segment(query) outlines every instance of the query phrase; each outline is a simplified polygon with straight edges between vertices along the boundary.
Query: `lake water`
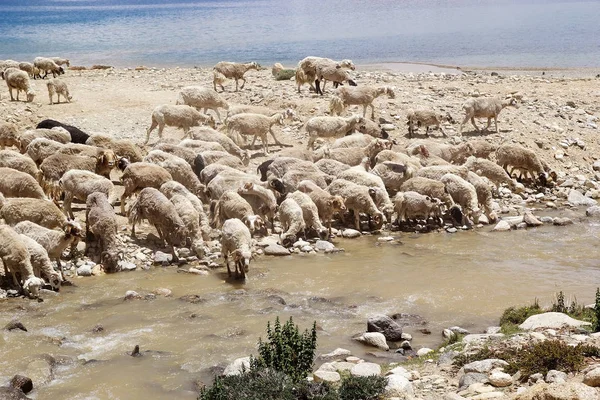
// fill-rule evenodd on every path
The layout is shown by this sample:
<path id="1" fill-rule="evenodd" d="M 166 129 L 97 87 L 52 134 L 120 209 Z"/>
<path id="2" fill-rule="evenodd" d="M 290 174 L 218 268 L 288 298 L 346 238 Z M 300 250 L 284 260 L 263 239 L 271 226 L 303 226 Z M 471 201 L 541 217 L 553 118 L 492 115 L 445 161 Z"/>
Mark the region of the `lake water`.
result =
<path id="1" fill-rule="evenodd" d="M 292 65 L 307 55 L 325 56 L 337 59 L 349 58 L 358 63 L 372 63 L 389 61 L 420 62 L 468 66 L 551 67 L 600 67 L 600 1 L 486 0 L 443 1 L 349 0 L 316 1 L 312 0 L 277 1 L 273 0 L 164 2 L 153 0 L 98 1 L 82 0 L 35 0 L 31 1 L 3 0 L 0 5 L 0 59 L 30 60 L 40 55 L 69 57 L 74 65 L 108 64 L 116 66 L 208 66 L 222 60 L 257 61 L 267 65 L 276 62 Z"/>

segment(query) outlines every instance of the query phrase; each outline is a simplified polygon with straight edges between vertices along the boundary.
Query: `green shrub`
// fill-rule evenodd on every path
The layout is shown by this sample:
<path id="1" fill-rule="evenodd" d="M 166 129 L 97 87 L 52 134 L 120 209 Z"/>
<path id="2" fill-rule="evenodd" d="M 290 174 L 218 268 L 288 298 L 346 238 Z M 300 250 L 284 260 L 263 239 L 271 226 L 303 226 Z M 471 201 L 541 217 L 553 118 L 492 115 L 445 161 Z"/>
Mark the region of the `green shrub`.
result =
<path id="1" fill-rule="evenodd" d="M 500 326 L 509 325 L 507 324 L 519 325 L 532 315 L 543 313 L 544 311 L 539 305 L 537 298 L 531 306 L 517 307 L 511 307 L 505 310 L 503 314 L 500 319 Z"/>
<path id="2" fill-rule="evenodd" d="M 212 388 L 207 389 L 203 387 L 197 400 L 238 400 L 242 399 L 249 400 L 296 400 L 294 393 L 294 385 L 290 378 L 281 372 L 263 369 L 247 371 L 239 375 L 220 377 L 215 377 Z"/>
<path id="3" fill-rule="evenodd" d="M 567 313 L 568 311 L 565 305 L 564 300 L 564 295 L 562 291 L 560 291 L 556 296 L 556 302 L 552 304 L 551 311 L 554 312 Z"/>
<path id="4" fill-rule="evenodd" d="M 299 400 L 339 400 L 339 396 L 337 390 L 328 383 L 326 382 L 312 382 L 304 381 L 297 386 L 296 393 L 296 398 Z"/>
<path id="5" fill-rule="evenodd" d="M 557 370 L 565 372 L 572 372 L 577 371 L 583 366 L 584 360 L 583 349 L 580 347 L 574 347 L 557 340 L 547 340 L 526 346 L 518 351 L 515 349 L 508 352 L 496 354 L 498 357 L 510 363 L 505 372 L 514 373 L 521 370 L 522 377 L 526 379 L 530 376 L 536 373 L 541 373 L 545 376 L 549 370 Z"/>
<path id="6" fill-rule="evenodd" d="M 298 326 L 294 324 L 291 317 L 282 327 L 277 316 L 273 329 L 271 329 L 270 321 L 267 325 L 267 340 L 265 343 L 260 338 L 258 349 L 259 354 L 256 359 L 252 359 L 251 364 L 251 369 L 258 369 L 267 368 L 282 372 L 288 376 L 295 382 L 299 382 L 305 379 L 312 370 L 317 341 L 316 328 L 316 322 L 314 323 L 311 331 L 305 330 L 304 334 L 300 334 Z"/>
<path id="7" fill-rule="evenodd" d="M 376 400 L 382 398 L 383 393 L 384 393 L 387 381 L 385 377 L 379 376 L 368 376 L 364 377 L 356 376 L 347 376 L 342 379 L 339 391 L 339 400 Z"/>
<path id="8" fill-rule="evenodd" d="M 588 344 L 582 344 L 577 346 L 577 347 L 581 352 L 584 357 L 600 357 L 600 349 L 596 346 Z"/>

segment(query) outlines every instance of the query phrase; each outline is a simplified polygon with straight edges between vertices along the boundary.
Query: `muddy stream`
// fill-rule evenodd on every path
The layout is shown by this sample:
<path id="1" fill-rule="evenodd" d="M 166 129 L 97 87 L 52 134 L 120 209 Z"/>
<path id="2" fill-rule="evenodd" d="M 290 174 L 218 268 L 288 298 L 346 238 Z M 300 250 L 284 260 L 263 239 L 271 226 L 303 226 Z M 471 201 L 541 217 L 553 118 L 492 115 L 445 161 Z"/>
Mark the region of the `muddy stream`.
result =
<path id="1" fill-rule="evenodd" d="M 441 342 L 440 330 L 456 324 L 476 333 L 496 323 L 506 306 L 529 303 L 537 297 L 542 305 L 549 304 L 557 291 L 563 290 L 568 300 L 575 294 L 579 302 L 590 303 L 600 282 L 600 224 L 586 220 L 567 227 L 545 226 L 534 230 L 491 233 L 489 227 L 467 233 L 399 234 L 400 243 L 378 243 L 376 237 L 335 241 L 336 246 L 345 248 L 345 254 L 295 256 L 283 258 L 260 257 L 252 264 L 246 284 L 226 283 L 224 269 L 215 270 L 208 277 L 179 273 L 175 267 L 155 268 L 99 277 L 73 279 L 76 286 L 63 288 L 58 296 L 45 292 L 43 304 L 18 298 L 0 302 L 0 327 L 17 318 L 29 331 L 0 331 L 0 384 L 5 384 L 14 374 L 25 372 L 28 364 L 44 353 L 59 357 L 63 362 L 55 368 L 52 381 L 31 394 L 36 399 L 195 399 L 194 382 L 210 383 L 211 369 L 253 352 L 259 335 L 264 337 L 267 321 L 292 316 L 304 329 L 316 320 L 319 328 L 319 354 L 344 346 L 363 358 L 373 350 L 351 340 L 352 335 L 365 330 L 367 316 L 378 313 L 407 313 L 420 315 L 426 324 L 415 318 L 405 330 L 413 335 L 413 347 L 434 346 Z M 153 300 L 123 300 L 126 291 L 134 290 L 143 295 L 158 288 L 168 288 L 173 292 L 171 297 L 158 296 Z M 146 351 L 144 357 L 133 358 L 127 355 L 137 343 Z M 419 332 L 424 326 L 433 333 L 427 336 Z M 98 324 L 105 328 L 100 332 L 93 332 Z"/>

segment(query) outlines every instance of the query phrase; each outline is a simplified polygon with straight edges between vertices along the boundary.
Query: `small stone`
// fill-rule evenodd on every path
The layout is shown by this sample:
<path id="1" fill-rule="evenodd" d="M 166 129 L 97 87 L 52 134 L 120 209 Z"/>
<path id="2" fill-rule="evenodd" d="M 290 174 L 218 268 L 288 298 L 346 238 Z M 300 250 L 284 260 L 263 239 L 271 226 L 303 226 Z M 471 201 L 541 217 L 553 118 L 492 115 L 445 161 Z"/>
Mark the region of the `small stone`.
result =
<path id="1" fill-rule="evenodd" d="M 406 332 L 403 332 L 401 336 L 402 341 L 403 340 L 410 341 L 413 339 L 412 335 Z"/>
<path id="2" fill-rule="evenodd" d="M 456 233 L 458 231 L 457 228 L 453 227 L 450 227 L 446 228 L 446 231 L 449 233 Z"/>
<path id="3" fill-rule="evenodd" d="M 424 348 L 419 349 L 417 352 L 417 356 L 419 357 L 423 357 L 433 352 L 434 352 L 434 350 L 429 348 L 424 347 Z"/>
<path id="4" fill-rule="evenodd" d="M 335 247 L 332 243 L 324 240 L 318 240 L 315 244 L 314 246 L 315 250 L 324 252 L 327 251 L 332 251 L 336 248 Z"/>
<path id="5" fill-rule="evenodd" d="M 565 226 L 570 225 L 574 223 L 570 218 L 564 217 L 558 217 L 553 219 L 553 225 L 560 226 Z"/>
<path id="6" fill-rule="evenodd" d="M 125 300 L 141 299 L 142 297 L 138 292 L 131 290 L 126 292 L 124 299 Z"/>
<path id="7" fill-rule="evenodd" d="M 412 346 L 410 342 L 406 340 L 402 342 L 401 341 L 400 348 L 401 348 L 405 350 L 412 350 Z"/>
<path id="8" fill-rule="evenodd" d="M 390 236 L 385 236 L 377 238 L 378 242 L 390 242 L 394 240 L 394 238 Z"/>
<path id="9" fill-rule="evenodd" d="M 171 262 L 173 258 L 174 257 L 170 254 L 165 253 L 160 251 L 156 251 L 154 255 L 154 262 L 155 264 L 159 264 L 163 266 L 169 266 Z"/>
<path id="10" fill-rule="evenodd" d="M 529 226 L 534 227 L 543 225 L 543 222 L 542 222 L 531 213 L 528 212 L 524 214 L 523 218 L 523 222 L 527 224 L 527 226 Z"/>
<path id="11" fill-rule="evenodd" d="M 493 229 L 493 231 L 510 231 L 511 229 L 511 225 L 506 221 L 503 220 L 499 221 Z"/>
<path id="12" fill-rule="evenodd" d="M 209 271 L 199 269 L 191 267 L 188 269 L 188 273 L 194 274 L 197 275 L 205 276 L 209 275 Z"/>
<path id="13" fill-rule="evenodd" d="M 361 236 L 361 234 L 359 231 L 352 229 L 346 229 L 342 232 L 342 236 L 345 238 L 357 238 Z"/>
<path id="14" fill-rule="evenodd" d="M 600 160 L 595 162 L 594 163 L 592 166 L 593 170 L 596 171 L 600 171 Z"/>
<path id="15" fill-rule="evenodd" d="M 160 296 L 166 297 L 170 297 L 172 296 L 172 292 L 170 289 L 166 288 L 159 288 L 155 290 L 154 289 L 153 293 Z"/>
<path id="16" fill-rule="evenodd" d="M 4 330 L 9 331 L 16 330 L 20 330 L 26 332 L 27 332 L 27 330 L 25 326 L 19 321 L 17 320 L 16 320 L 9 322 L 4 328 Z"/>
<path id="17" fill-rule="evenodd" d="M 350 372 L 352 376 L 377 376 L 381 375 L 381 368 L 379 364 L 368 362 L 362 362 L 364 363 L 355 364 L 352 368 Z"/>
<path id="18" fill-rule="evenodd" d="M 313 250 L 313 248 L 309 245 L 305 246 L 304 245 L 301 249 L 302 252 L 307 253 L 312 252 Z"/>
<path id="19" fill-rule="evenodd" d="M 382 350 L 387 351 L 390 349 L 386 342 L 385 337 L 382 333 L 374 332 L 366 332 L 355 339 L 365 344 L 376 347 Z"/>
<path id="20" fill-rule="evenodd" d="M 303 240 L 297 240 L 293 245 L 294 248 L 302 248 L 302 247 L 310 245 L 311 244 Z"/>
<path id="21" fill-rule="evenodd" d="M 136 269 L 137 269 L 137 267 L 134 263 L 123 260 L 118 262 L 118 266 L 120 267 L 121 271 L 132 271 Z"/>
<path id="22" fill-rule="evenodd" d="M 78 267 L 76 271 L 77 275 L 79 276 L 83 276 L 87 277 L 92 276 L 92 267 L 88 265 L 83 265 L 79 267 Z"/>
<path id="23" fill-rule="evenodd" d="M 320 355 L 319 358 L 324 360 L 333 359 L 344 357 L 351 355 L 351 353 L 348 349 L 338 348 L 333 351 L 329 353 Z"/>
<path id="24" fill-rule="evenodd" d="M 285 256 L 290 255 L 290 251 L 284 247 L 280 245 L 276 244 L 269 244 L 264 250 L 265 255 L 276 256 Z"/>
<path id="25" fill-rule="evenodd" d="M 511 375 L 508 374 L 503 372 L 497 371 L 492 373 L 489 377 L 489 381 L 493 386 L 498 387 L 506 387 L 511 385 L 512 383 L 512 379 Z"/>
<path id="26" fill-rule="evenodd" d="M 442 337 L 445 339 L 449 339 L 447 340 L 454 338 L 456 335 L 452 330 L 448 329 L 444 329 L 442 332 Z"/>
<path id="27" fill-rule="evenodd" d="M 600 206 L 591 206 L 593 207 L 589 207 L 586 211 L 586 216 L 590 217 L 599 218 L 600 216 Z"/>

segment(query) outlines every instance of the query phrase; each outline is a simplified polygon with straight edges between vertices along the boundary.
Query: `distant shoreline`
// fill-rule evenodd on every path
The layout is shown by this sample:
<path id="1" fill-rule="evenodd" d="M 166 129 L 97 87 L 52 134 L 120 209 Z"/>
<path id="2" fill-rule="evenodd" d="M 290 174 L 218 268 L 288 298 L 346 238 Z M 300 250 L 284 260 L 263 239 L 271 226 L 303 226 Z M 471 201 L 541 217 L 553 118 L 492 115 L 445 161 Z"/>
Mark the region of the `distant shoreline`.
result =
<path id="1" fill-rule="evenodd" d="M 544 67 L 526 66 L 522 67 L 512 66 L 463 66 L 422 62 L 396 61 L 384 61 L 380 62 L 355 63 L 359 71 L 381 71 L 400 73 L 436 73 L 459 74 L 471 72 L 489 73 L 494 72 L 500 72 L 505 75 L 540 75 L 591 78 L 597 78 L 600 74 L 600 67 Z M 129 69 L 133 69 L 141 67 L 150 68 L 163 68 L 167 69 L 176 68 L 204 68 L 208 69 L 212 68 L 213 64 L 178 65 L 174 64 L 160 65 L 147 65 L 125 66 L 117 63 L 114 65 L 109 63 L 105 64 L 116 68 Z M 283 67 L 290 68 L 294 68 L 296 63 L 285 63 Z M 270 68 L 271 64 L 263 63 L 263 67 Z M 90 64 L 86 69 L 92 69 Z"/>

